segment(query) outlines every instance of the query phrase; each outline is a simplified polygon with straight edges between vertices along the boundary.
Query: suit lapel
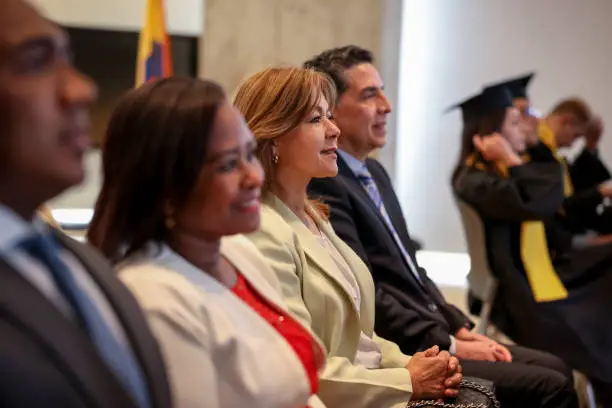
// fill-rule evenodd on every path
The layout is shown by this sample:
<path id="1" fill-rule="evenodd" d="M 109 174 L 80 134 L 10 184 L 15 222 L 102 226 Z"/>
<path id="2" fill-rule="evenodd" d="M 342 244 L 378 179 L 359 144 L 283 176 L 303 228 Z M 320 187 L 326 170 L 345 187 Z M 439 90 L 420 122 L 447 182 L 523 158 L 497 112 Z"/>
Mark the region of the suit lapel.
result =
<path id="1" fill-rule="evenodd" d="M 382 215 L 372 200 L 368 193 L 359 180 L 345 162 L 340 163 L 340 158 L 338 159 L 339 165 L 339 176 L 344 178 L 345 181 L 352 185 L 351 191 L 355 191 L 362 201 L 364 201 L 366 206 L 380 222 L 390 235 L 395 244 L 395 241 L 392 236 L 392 231 Z M 382 189 L 378 180 L 373 176 L 372 176 L 381 196 L 383 204 L 388 213 L 387 205 L 385 199 L 384 188 Z M 392 223 L 395 227 L 395 223 L 392 216 L 389 214 Z"/>
<path id="2" fill-rule="evenodd" d="M 388 234 L 390 239 L 397 248 L 398 244 L 393 237 L 393 233 L 385 220 L 377 208 L 367 192 L 353 172 L 343 160 L 339 156 L 338 160 L 339 176 L 346 183 L 348 183 L 349 190 L 355 192 L 359 199 L 365 206 L 379 221 Z M 398 234 L 397 227 L 398 223 L 396 217 L 389 213 L 389 209 L 386 204 L 389 202 L 387 188 L 381 185 L 380 181 L 376 175 L 377 171 L 372 171 L 368 165 L 368 170 L 370 171 L 375 182 L 379 190 L 383 204 L 384 204 L 392 223 Z M 418 282 L 414 274 L 410 271 L 402 277 L 412 280 L 418 287 L 422 288 L 422 284 Z M 416 259 L 402 240 L 402 243 L 410 256 L 415 266 L 417 265 Z M 406 267 L 410 269 L 410 267 L 402 255 L 400 250 L 400 255 Z M 420 270 L 417 271 L 421 277 Z"/>
<path id="3" fill-rule="evenodd" d="M 279 293 L 275 292 L 271 286 L 266 281 L 262 281 L 261 277 L 256 275 L 260 273 L 253 271 L 253 263 L 242 254 L 232 248 L 223 247 L 222 250 L 223 255 L 230 261 L 239 272 L 260 295 L 271 305 L 277 309 L 285 310 L 282 299 Z"/>
<path id="4" fill-rule="evenodd" d="M 264 279 L 264 275 L 270 267 L 267 263 L 260 264 L 259 260 L 255 256 L 251 257 L 247 256 L 249 251 L 235 246 L 235 240 L 230 244 L 222 245 L 222 253 L 234 266 L 260 296 L 273 308 L 287 315 L 290 315 L 282 299 L 279 288 L 277 292 L 273 286 L 268 281 Z M 313 333 L 309 327 L 305 327 L 301 323 L 294 319 L 304 330 L 308 332 L 312 341 L 318 368 L 325 364 L 325 348 Z M 268 273 L 275 274 L 271 269 Z M 254 247 L 252 251 L 258 251 Z"/>
<path id="5" fill-rule="evenodd" d="M 0 257 L 0 308 L 3 318 L 13 321 L 16 327 L 28 333 L 33 342 L 38 342 L 45 357 L 52 361 L 58 370 L 71 385 L 84 399 L 89 401 L 88 406 L 97 407 L 115 406 L 134 407 L 134 404 L 110 370 L 99 356 L 95 347 L 84 331 L 60 312 L 49 300 L 25 279 L 21 274 Z"/>
<path id="6" fill-rule="evenodd" d="M 120 323 L 130 343 L 131 347 L 147 381 L 148 389 L 152 404 L 156 406 L 166 406 L 171 402 L 170 390 L 166 375 L 166 368 L 161 356 L 160 350 L 135 299 L 131 295 L 128 290 L 116 277 L 115 272 L 101 255 L 79 243 L 60 232 L 55 233 L 60 243 L 80 260 L 104 294 Z"/>
<path id="7" fill-rule="evenodd" d="M 352 298 L 350 288 L 347 288 L 345 283 L 337 277 L 337 269 L 338 267 L 326 249 L 322 247 L 313 234 L 295 214 L 277 197 L 270 194 L 267 201 L 281 216 L 292 228 L 298 236 L 305 253 L 316 265 L 340 287 L 352 309 L 359 315 L 359 311 Z M 319 218 L 316 214 L 313 218 L 317 221 Z M 313 216 L 312 211 L 309 211 L 309 215 Z"/>
<path id="8" fill-rule="evenodd" d="M 378 187 L 381 197 L 383 203 L 394 227 L 404 247 L 413 260 L 415 267 L 417 264 L 415 257 L 415 252 L 411 241 L 407 233 L 406 225 L 401 212 L 401 207 L 395 195 L 393 188 L 388 179 L 385 179 L 380 175 L 381 171 L 368 165 L 368 167 Z"/>
<path id="9" fill-rule="evenodd" d="M 338 157 L 338 170 L 339 168 L 338 176 L 342 177 L 348 183 L 352 186 L 351 190 L 355 192 L 361 199 L 371 211 L 380 221 L 387 228 L 386 223 L 380 212 L 376 207 L 370 196 L 359 180 L 348 166 L 341 157 Z"/>

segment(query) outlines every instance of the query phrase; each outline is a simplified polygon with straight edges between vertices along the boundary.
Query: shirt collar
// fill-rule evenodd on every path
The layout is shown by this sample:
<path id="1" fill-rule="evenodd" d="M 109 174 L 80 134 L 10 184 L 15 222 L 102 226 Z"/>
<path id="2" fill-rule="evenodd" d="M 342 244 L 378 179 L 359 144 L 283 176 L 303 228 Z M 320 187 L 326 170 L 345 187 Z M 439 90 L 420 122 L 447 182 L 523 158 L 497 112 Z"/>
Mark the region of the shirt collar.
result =
<path id="1" fill-rule="evenodd" d="M 365 173 L 369 174 L 365 163 L 356 158 L 348 153 L 340 149 L 336 150 L 340 156 L 346 163 L 349 168 L 356 177 Z"/>
<path id="2" fill-rule="evenodd" d="M 36 216 L 33 222 L 29 222 L 20 217 L 19 215 L 7 206 L 0 204 L 0 224 L 3 228 L 0 228 L 0 254 L 11 250 L 18 244 L 28 237 L 38 232 L 47 232 L 48 230 L 45 223 Z"/>

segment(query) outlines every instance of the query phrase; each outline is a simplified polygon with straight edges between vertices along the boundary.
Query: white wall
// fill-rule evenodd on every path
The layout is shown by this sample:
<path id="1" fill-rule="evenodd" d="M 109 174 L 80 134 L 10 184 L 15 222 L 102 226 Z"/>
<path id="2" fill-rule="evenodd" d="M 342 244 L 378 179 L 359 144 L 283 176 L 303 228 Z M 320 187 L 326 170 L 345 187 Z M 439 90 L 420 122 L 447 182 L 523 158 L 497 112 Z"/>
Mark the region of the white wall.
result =
<path id="1" fill-rule="evenodd" d="M 400 63 L 400 54 L 399 52 L 402 38 L 403 0 L 384 0 L 383 9 L 382 43 L 380 49 L 380 55 L 376 55 L 376 61 L 385 85 L 385 94 L 390 101 L 393 107 L 397 107 L 399 95 Z M 387 171 L 391 174 L 395 174 L 396 149 L 398 117 L 398 110 L 393 110 L 388 121 L 387 131 L 388 129 L 387 142 L 385 148 L 378 152 L 378 159 L 385 164 Z"/>
<path id="2" fill-rule="evenodd" d="M 62 24 L 79 27 L 103 28 L 107 29 L 137 31 L 142 27 L 146 0 L 30 0 L 32 4 L 39 6 L 50 18 Z M 204 10 L 204 0 L 166 0 L 168 31 L 173 34 L 199 35 L 203 32 Z"/>
<path id="3" fill-rule="evenodd" d="M 448 179 L 459 149 L 460 120 L 458 111 L 447 115 L 441 113 L 445 107 L 478 90 L 482 84 L 536 69 L 537 75 L 530 90 L 536 108 L 546 112 L 559 98 L 571 95 L 583 95 L 612 128 L 612 108 L 609 84 L 612 71 L 612 57 L 608 44 L 612 36 L 612 1 L 608 0 L 512 0 L 464 0 L 460 1 L 428 0 L 404 1 L 400 77 L 399 105 L 396 110 L 398 119 L 395 182 L 412 234 L 423 239 L 428 250 L 464 251 L 463 232 L 459 217 L 452 200 Z M 612 164 L 612 139 L 603 135 L 602 152 L 605 159 Z"/>

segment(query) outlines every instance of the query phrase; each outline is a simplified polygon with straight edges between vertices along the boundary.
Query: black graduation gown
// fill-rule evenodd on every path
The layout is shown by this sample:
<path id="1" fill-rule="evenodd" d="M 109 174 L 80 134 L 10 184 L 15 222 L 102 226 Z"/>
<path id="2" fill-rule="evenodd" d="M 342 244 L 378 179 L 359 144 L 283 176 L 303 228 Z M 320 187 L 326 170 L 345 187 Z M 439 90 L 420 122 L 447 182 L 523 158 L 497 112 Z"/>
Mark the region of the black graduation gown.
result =
<path id="1" fill-rule="evenodd" d="M 606 168 L 600 160 L 589 152 L 585 150 L 568 168 L 574 190 L 574 194 L 563 201 L 563 213 L 557 214 L 556 219 L 562 224 L 564 228 L 575 234 L 581 234 L 589 230 L 595 231 L 601 234 L 612 234 L 612 209 L 602 207 L 603 197 L 599 191 L 598 185 L 610 178 Z M 553 153 L 545 144 L 540 143 L 528 149 L 531 160 L 541 162 L 548 162 L 554 159 Z"/>
<path id="2" fill-rule="evenodd" d="M 611 179 L 612 177 L 608 169 L 596 152 L 592 152 L 584 148 L 579 156 L 570 164 L 569 169 L 572 183 L 576 191 L 586 191 L 596 189 L 598 185 Z M 589 228 L 604 234 L 612 234 L 612 207 L 602 205 L 600 200 L 595 207 L 583 212 L 582 215 L 583 223 Z"/>
<path id="3" fill-rule="evenodd" d="M 585 148 L 581 152 L 569 167 L 569 170 L 573 186 L 578 191 L 587 189 L 598 185 L 611 179 L 612 177 L 609 170 L 599 157 L 598 152 L 592 152 Z"/>
<path id="4" fill-rule="evenodd" d="M 494 309 L 503 317 L 504 329 L 513 340 L 522 345 L 548 351 L 561 357 L 573 367 L 593 378 L 612 386 L 612 325 L 607 315 L 612 309 L 612 246 L 593 247 L 580 251 L 572 250 L 567 238 L 572 236 L 554 218 L 563 202 L 563 181 L 561 167 L 557 162 L 531 162 L 509 169 L 507 179 L 494 172 L 466 167 L 457 180 L 455 194 L 478 212 L 484 222 L 488 253 L 492 268 L 500 283 L 499 292 Z M 569 298 L 553 302 L 536 303 L 527 280 L 521 257 L 521 222 L 539 220 L 544 222 L 548 240 L 548 247 L 554 267 L 569 292 Z"/>

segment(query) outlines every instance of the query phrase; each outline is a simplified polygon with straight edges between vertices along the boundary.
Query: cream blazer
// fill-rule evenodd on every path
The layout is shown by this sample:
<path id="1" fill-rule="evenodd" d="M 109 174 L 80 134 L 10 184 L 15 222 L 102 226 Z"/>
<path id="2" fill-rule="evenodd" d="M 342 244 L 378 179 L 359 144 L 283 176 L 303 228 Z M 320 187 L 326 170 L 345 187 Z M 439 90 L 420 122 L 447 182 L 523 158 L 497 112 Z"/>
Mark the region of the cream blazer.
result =
<path id="1" fill-rule="evenodd" d="M 285 204 L 269 193 L 263 201 L 261 229 L 248 237 L 269 261 L 281 282 L 282 292 L 289 309 L 304 325 L 308 325 L 323 342 L 328 352 L 326 369 L 321 377 L 319 396 L 329 407 L 404 408 L 412 395 L 411 377 L 405 366 L 411 357 L 402 353 L 396 344 L 378 337 L 374 332 L 374 285 L 368 269 L 360 259 L 334 232 L 330 224 L 319 216 L 312 207 L 307 209 L 320 229 L 343 257 L 354 273 L 361 292 L 361 304 L 358 311 L 350 295 L 350 290 L 334 277 L 337 266 L 328 251 L 320 245 L 315 236 Z M 381 369 L 370 370 L 354 364 L 361 331 L 376 341 L 382 351 L 382 362 Z"/>
<path id="2" fill-rule="evenodd" d="M 321 408 L 325 406 L 316 396 L 310 398 L 310 385 L 301 361 L 283 337 L 254 311 L 214 278 L 195 267 L 167 246 L 150 246 L 145 254 L 119 266 L 120 278 L 134 294 L 147 316 L 150 325 L 160 345 L 168 369 L 175 408 L 242 408 L 246 407 L 277 408 Z M 286 311 L 280 292 L 278 281 L 263 257 L 247 239 L 241 236 L 222 239 L 222 253 L 257 291 L 275 307 Z M 322 370 L 325 359 L 322 345 L 313 336 L 313 347 Z"/>

